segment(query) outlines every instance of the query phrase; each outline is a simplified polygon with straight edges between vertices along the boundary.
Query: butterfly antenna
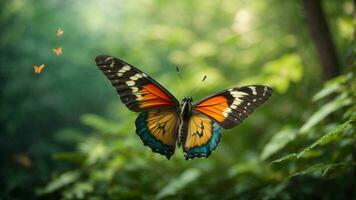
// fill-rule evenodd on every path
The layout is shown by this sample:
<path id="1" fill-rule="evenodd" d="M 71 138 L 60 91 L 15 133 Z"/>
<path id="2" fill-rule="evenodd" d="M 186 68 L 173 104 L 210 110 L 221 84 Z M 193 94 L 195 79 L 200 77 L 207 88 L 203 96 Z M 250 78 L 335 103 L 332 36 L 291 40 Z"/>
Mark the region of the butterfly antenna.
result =
<path id="1" fill-rule="evenodd" d="M 176 66 L 176 70 L 178 74 L 179 78 L 180 82 L 179 80 L 180 83 L 181 91 L 185 92 L 184 93 L 184 95 L 183 96 L 187 94 L 185 89 L 183 85 L 183 82 L 181 72 L 178 66 Z"/>
<path id="2" fill-rule="evenodd" d="M 201 82 L 204 83 L 206 81 L 207 77 L 207 75 L 204 75 L 204 76 Z M 199 89 L 201 88 L 199 87 L 195 87 L 195 89 L 190 93 L 194 94 L 198 88 Z"/>

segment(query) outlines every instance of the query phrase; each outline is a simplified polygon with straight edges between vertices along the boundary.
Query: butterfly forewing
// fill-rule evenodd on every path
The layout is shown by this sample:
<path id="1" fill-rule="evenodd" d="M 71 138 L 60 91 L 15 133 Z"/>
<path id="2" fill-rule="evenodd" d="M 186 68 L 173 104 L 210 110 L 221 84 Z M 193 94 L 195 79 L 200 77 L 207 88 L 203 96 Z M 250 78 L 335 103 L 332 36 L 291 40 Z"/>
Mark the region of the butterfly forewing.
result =
<path id="1" fill-rule="evenodd" d="M 204 99 L 194 105 L 194 109 L 210 117 L 216 121 L 221 127 L 226 128 L 231 128 L 237 125 L 243 121 L 247 117 L 260 105 L 266 101 L 271 95 L 273 91 L 270 87 L 265 86 L 261 85 L 251 85 L 247 86 L 225 90 L 219 93 Z"/>
<path id="2" fill-rule="evenodd" d="M 168 107 L 176 108 L 179 104 L 175 97 L 171 94 L 158 83 L 151 78 L 146 74 L 129 64 L 117 58 L 110 56 L 102 55 L 95 58 L 96 64 L 99 68 L 111 82 L 116 89 L 117 93 L 119 94 L 122 101 L 129 109 L 136 112 L 145 111 L 154 108 L 170 108 Z"/>

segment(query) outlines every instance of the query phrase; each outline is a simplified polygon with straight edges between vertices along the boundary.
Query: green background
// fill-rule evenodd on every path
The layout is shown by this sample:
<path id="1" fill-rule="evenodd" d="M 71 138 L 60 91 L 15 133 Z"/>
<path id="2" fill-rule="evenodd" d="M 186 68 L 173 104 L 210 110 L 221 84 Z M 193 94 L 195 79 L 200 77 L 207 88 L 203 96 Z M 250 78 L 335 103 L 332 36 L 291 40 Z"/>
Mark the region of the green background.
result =
<path id="1" fill-rule="evenodd" d="M 355 77 L 354 6 L 351 0 L 323 0 L 322 4 L 339 60 L 342 74 L 333 80 L 323 81 L 318 53 L 307 29 L 301 0 L 282 1 L 272 0 L 177 1 L 149 0 L 129 1 L 117 0 L 58 1 L 2 0 L 0 4 L 0 89 L 1 93 L 0 106 L 0 198 L 9 199 L 347 199 L 355 194 L 356 151 L 355 144 Z M 271 86 L 275 91 L 271 99 L 237 127 L 223 131 L 222 140 L 218 147 L 209 158 L 185 161 L 180 148 L 169 160 L 145 147 L 135 133 L 134 121 L 137 115 L 129 111 L 120 101 L 111 85 L 95 65 L 94 58 L 102 53 L 119 57 L 149 74 L 180 99 L 190 94 L 195 101 L 229 87 L 253 84 L 263 84 Z M 41 74 L 34 74 L 33 65 L 46 64 Z M 63 47 L 63 54 L 59 56 L 52 54 L 52 48 Z M 182 74 L 182 85 L 175 69 L 176 65 L 180 67 Z M 61 28 L 65 31 L 61 38 L 56 37 L 57 28 Z M 206 74 L 207 80 L 200 82 Z"/>

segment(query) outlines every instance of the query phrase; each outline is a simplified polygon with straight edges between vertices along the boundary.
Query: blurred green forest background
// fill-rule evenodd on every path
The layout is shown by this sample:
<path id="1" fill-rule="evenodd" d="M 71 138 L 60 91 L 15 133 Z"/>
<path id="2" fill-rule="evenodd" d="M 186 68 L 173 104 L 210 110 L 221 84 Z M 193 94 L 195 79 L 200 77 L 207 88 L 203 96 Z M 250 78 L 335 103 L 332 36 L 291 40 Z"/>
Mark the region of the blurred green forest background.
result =
<path id="1" fill-rule="evenodd" d="M 356 198 L 355 94 L 356 90 L 355 73 L 355 5 L 353 0 L 269 0 L 179 1 L 145 0 L 133 1 L 113 0 L 61 1 L 1 0 L 0 5 L 0 92 L 0 199 L 349 199 Z M 137 114 L 130 112 L 120 101 L 112 87 L 95 65 L 94 60 L 98 54 L 108 54 L 121 58 L 148 73 L 180 99 L 186 95 L 192 95 L 195 101 L 225 88 L 250 84 L 265 84 L 273 87 L 275 92 L 268 102 L 262 106 L 239 126 L 229 130 L 224 130 L 221 143 L 209 158 L 185 161 L 180 150 L 169 160 L 145 147 L 135 133 L 134 121 Z M 179 78 L 175 70 L 176 65 L 181 67 L 184 89 L 178 86 Z M 46 64 L 41 74 L 34 74 L 33 65 Z M 59 56 L 52 54 L 52 48 L 63 47 L 63 54 Z M 56 37 L 57 28 L 61 28 L 65 31 L 61 38 Z M 206 81 L 201 83 L 203 76 L 207 75 Z"/>

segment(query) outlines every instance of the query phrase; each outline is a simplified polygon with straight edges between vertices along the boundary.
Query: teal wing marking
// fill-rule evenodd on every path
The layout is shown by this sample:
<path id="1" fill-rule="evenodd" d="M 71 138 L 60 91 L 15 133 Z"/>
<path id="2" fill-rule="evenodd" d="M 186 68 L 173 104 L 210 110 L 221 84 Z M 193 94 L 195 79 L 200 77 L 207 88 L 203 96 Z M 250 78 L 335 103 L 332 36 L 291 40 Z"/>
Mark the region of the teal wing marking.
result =
<path id="1" fill-rule="evenodd" d="M 214 151 L 218 145 L 220 141 L 221 135 L 221 129 L 217 123 L 213 122 L 213 128 L 212 135 L 210 139 L 206 144 L 196 147 L 189 149 L 184 155 L 186 160 L 192 159 L 196 157 L 209 157 L 212 151 Z"/>
<path id="2" fill-rule="evenodd" d="M 168 145 L 164 144 L 160 141 L 155 138 L 150 131 L 147 126 L 147 122 L 148 112 L 142 112 L 138 117 L 135 122 L 136 126 L 136 132 L 137 134 L 146 146 L 150 147 L 153 152 L 162 154 L 163 155 L 167 157 L 167 159 L 171 159 L 170 158 L 174 153 L 175 149 L 175 145 Z"/>

